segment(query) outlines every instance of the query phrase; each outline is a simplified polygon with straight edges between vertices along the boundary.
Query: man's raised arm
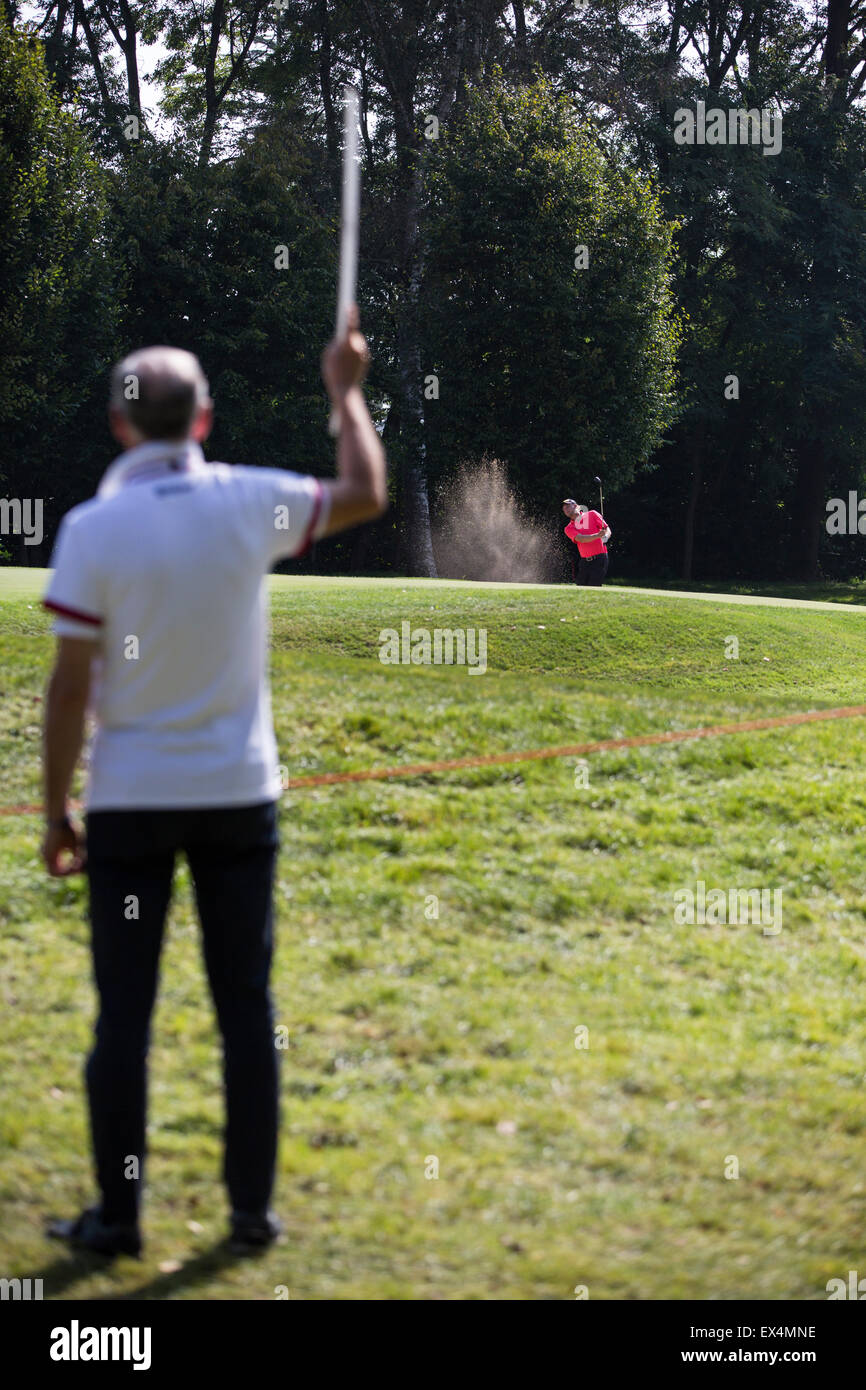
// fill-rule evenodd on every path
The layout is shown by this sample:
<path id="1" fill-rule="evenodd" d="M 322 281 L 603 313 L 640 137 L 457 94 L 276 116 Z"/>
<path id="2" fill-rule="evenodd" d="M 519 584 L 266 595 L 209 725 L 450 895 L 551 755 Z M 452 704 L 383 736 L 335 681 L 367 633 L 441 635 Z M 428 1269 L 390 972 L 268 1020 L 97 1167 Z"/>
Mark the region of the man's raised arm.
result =
<path id="1" fill-rule="evenodd" d="M 361 388 L 369 363 L 369 354 L 365 340 L 360 332 L 357 306 L 352 306 L 348 319 L 348 329 L 345 338 L 330 343 L 322 357 L 322 373 L 333 407 L 339 418 L 339 435 L 337 447 L 337 480 L 322 483 L 330 502 L 327 525 L 321 535 L 326 536 L 381 515 L 387 508 L 386 462 L 383 447 L 369 414 Z"/>

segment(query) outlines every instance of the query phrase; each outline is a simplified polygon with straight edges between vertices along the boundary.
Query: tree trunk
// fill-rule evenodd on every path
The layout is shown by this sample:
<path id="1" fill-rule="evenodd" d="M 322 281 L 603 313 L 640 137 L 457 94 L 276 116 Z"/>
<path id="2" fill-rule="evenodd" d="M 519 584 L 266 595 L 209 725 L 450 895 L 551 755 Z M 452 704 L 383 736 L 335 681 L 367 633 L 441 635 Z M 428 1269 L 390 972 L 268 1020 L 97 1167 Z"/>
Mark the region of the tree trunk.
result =
<path id="1" fill-rule="evenodd" d="M 367 159 L 367 168 L 372 171 L 374 163 L 372 144 L 369 131 L 370 87 L 367 66 L 366 49 L 362 49 L 361 55 L 359 59 L 360 83 L 360 128 Z"/>
<path id="2" fill-rule="evenodd" d="M 828 0 L 827 11 L 827 27 L 824 51 L 824 61 L 825 71 L 828 77 L 842 78 L 846 77 L 847 40 L 850 21 L 851 0 Z"/>
<path id="3" fill-rule="evenodd" d="M 76 22 L 74 15 L 72 37 L 68 42 L 65 37 L 65 28 L 72 0 L 59 0 L 55 17 L 50 30 L 46 33 L 43 40 L 46 65 L 61 99 L 65 97 L 71 84 L 71 70 L 75 52 Z M 14 11 L 15 7 L 7 4 L 6 10 L 9 27 L 13 28 L 17 22 Z"/>
<path id="4" fill-rule="evenodd" d="M 118 111 L 110 95 L 97 41 L 87 15 L 87 7 L 83 0 L 76 0 L 76 15 L 84 34 L 95 78 L 102 102 L 106 126 L 111 132 L 115 143 L 120 151 L 126 147 L 118 123 Z"/>
<path id="5" fill-rule="evenodd" d="M 141 115 L 140 84 L 137 54 L 137 34 L 135 18 L 127 0 L 121 0 L 120 9 L 125 27 L 125 34 L 120 42 L 126 66 L 128 99 L 130 111 L 140 119 Z"/>
<path id="6" fill-rule="evenodd" d="M 437 578 L 437 571 L 431 536 L 423 409 L 421 349 L 418 316 L 422 270 L 420 252 L 410 245 L 408 253 L 410 267 L 397 338 L 398 374 L 400 403 L 401 449 L 403 456 L 403 526 L 405 560 L 411 573 L 419 577 Z M 410 243 L 418 236 L 416 192 L 414 187 L 407 210 L 406 235 Z"/>
<path id="7" fill-rule="evenodd" d="M 327 0 L 319 0 L 318 15 L 319 41 L 319 68 L 320 88 L 325 117 L 326 146 L 329 166 L 333 169 L 337 167 L 339 152 L 337 119 L 334 106 L 331 81 L 332 49 L 331 36 Z"/>
<path id="8" fill-rule="evenodd" d="M 514 20 L 514 27 L 516 67 L 519 72 L 526 73 L 529 69 L 527 45 L 527 33 L 524 0 L 514 0 L 511 7 Z"/>
<path id="9" fill-rule="evenodd" d="M 229 31 L 231 43 L 230 67 L 221 84 L 217 87 L 217 65 L 219 57 L 219 45 L 225 20 L 225 0 L 216 0 L 211 15 L 209 41 L 204 69 L 205 115 L 202 139 L 198 160 L 198 168 L 206 168 L 210 160 L 220 110 L 226 97 L 244 68 L 249 52 L 258 30 L 265 3 L 251 4 L 247 16 L 248 28 L 239 53 L 235 57 L 231 25 Z"/>
<path id="10" fill-rule="evenodd" d="M 198 163 L 199 168 L 205 168 L 209 163 L 216 126 L 218 107 L 216 88 L 216 67 L 220 37 L 224 14 L 224 0 L 217 0 L 213 8 L 210 23 L 210 31 L 204 68 L 204 84 L 205 114 L 201 145 L 199 150 Z"/>
<path id="11" fill-rule="evenodd" d="M 400 510 L 407 563 L 411 573 L 424 577 L 437 577 L 431 537 L 423 400 L 423 372 L 419 312 L 425 267 L 425 248 L 422 230 L 423 178 L 428 142 L 417 133 L 419 78 L 416 44 L 410 30 L 412 21 L 405 11 L 397 26 L 390 26 L 382 10 L 371 0 L 363 1 L 374 57 L 392 104 L 397 154 L 397 180 L 401 225 L 400 268 L 401 293 L 397 311 L 397 392 L 399 407 L 401 473 Z M 438 101 L 424 108 L 445 122 L 455 103 L 469 43 L 465 6 L 454 5 L 448 11 L 453 22 L 446 31 Z M 471 35 L 477 67 L 483 45 L 482 9 L 470 7 L 474 27 Z M 493 23 L 492 7 L 487 18 Z"/>
<path id="12" fill-rule="evenodd" d="M 823 524 L 826 518 L 826 482 L 828 471 L 823 432 L 815 431 L 812 437 L 802 441 L 797 448 L 797 471 L 793 502 L 793 516 L 797 549 L 795 574 L 804 580 L 813 582 L 820 578 L 820 546 Z"/>
<path id="13" fill-rule="evenodd" d="M 683 548 L 682 577 L 684 581 L 693 581 L 694 542 L 697 512 L 703 481 L 706 427 L 702 420 L 697 426 L 693 452 L 693 469 L 684 525 Z"/>

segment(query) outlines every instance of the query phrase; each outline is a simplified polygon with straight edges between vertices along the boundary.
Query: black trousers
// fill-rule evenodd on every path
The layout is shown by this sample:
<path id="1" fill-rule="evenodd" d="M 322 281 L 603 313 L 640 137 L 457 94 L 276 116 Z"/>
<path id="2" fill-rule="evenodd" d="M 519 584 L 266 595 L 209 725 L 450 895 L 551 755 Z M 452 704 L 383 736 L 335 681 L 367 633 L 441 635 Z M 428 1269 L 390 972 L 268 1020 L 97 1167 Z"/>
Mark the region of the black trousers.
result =
<path id="1" fill-rule="evenodd" d="M 580 585 L 602 585 L 608 570 L 609 557 L 607 553 L 601 553 L 587 558 L 580 557 L 578 565 L 578 573 L 576 582 Z"/>
<path id="2" fill-rule="evenodd" d="M 224 1176 L 233 1210 L 256 1213 L 266 1210 L 273 1188 L 278 1126 L 278 1072 L 269 984 L 273 932 L 272 890 L 278 841 L 275 803 L 252 806 L 202 809 L 93 811 L 87 816 L 87 845 L 93 963 L 99 999 L 95 1044 L 86 1065 L 92 1141 L 105 1221 L 137 1221 L 144 1172 L 148 1052 L 151 1014 L 157 990 L 159 959 L 177 851 L 185 851 L 191 872 L 202 931 L 203 955 L 222 1037 L 226 1111 Z"/>

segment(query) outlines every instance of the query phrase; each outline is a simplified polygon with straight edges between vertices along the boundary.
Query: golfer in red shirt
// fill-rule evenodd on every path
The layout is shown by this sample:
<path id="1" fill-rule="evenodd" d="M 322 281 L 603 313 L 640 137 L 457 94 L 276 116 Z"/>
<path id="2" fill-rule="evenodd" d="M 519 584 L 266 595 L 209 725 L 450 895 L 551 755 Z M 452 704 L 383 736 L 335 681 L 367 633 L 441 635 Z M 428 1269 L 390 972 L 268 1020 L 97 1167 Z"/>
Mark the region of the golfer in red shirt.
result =
<path id="1" fill-rule="evenodd" d="M 570 519 L 564 534 L 577 545 L 580 558 L 576 582 L 581 585 L 601 586 L 607 574 L 609 558 L 605 542 L 611 533 L 600 513 L 570 499 L 565 499 L 562 505 L 563 513 Z"/>

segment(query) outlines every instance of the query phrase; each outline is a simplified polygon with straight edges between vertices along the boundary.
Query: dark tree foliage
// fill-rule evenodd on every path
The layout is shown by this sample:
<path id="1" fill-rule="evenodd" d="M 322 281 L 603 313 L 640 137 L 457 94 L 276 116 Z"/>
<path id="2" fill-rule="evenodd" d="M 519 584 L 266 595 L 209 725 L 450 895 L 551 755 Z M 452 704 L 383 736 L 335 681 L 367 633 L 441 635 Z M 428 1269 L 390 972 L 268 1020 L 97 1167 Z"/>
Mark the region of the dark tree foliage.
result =
<path id="1" fill-rule="evenodd" d="M 866 8 L 851 0 L 808 11 L 794 0 L 587 1 L 412 0 L 402 4 L 363 0 L 40 0 L 3 6 L 0 109 L 0 423 L 3 427 L 2 484 L 8 495 L 46 497 L 49 542 L 63 509 L 89 494 L 113 451 L 103 411 L 111 358 L 149 340 L 182 344 L 200 353 L 218 401 L 211 456 L 327 472 L 334 458 L 317 362 L 333 322 L 341 147 L 341 83 L 355 80 L 362 96 L 363 205 L 359 299 L 374 358 L 368 392 L 390 456 L 392 509 L 382 523 L 318 548 L 310 563 L 325 570 L 435 572 L 429 524 L 436 485 L 470 459 L 495 455 L 506 461 L 511 484 L 558 528 L 562 485 L 604 475 L 619 574 L 693 581 L 864 573 L 858 537 L 827 535 L 827 500 L 866 488 L 864 461 L 866 262 Z M 782 148 L 768 156 L 759 144 L 677 142 L 678 112 L 704 108 L 781 114 Z M 47 552 L 14 547 L 14 559 L 41 563 Z"/>
<path id="2" fill-rule="evenodd" d="M 66 510 L 94 490 L 105 442 L 106 376 L 117 346 L 119 268 L 114 229 L 108 215 L 104 175 L 92 157 L 74 117 L 62 110 L 48 77 L 40 43 L 12 31 L 0 11 L 0 487 L 6 497 L 42 499 L 48 540 Z M 48 546 L 24 546 L 20 537 L 9 536 L 5 548 L 16 563 L 46 563 Z"/>
<path id="3" fill-rule="evenodd" d="M 430 179 L 431 227 L 425 294 L 430 369 L 438 395 L 425 412 L 437 476 L 447 476 L 467 460 L 489 454 L 509 464 L 521 478 L 526 498 L 540 509 L 579 485 L 587 494 L 595 474 L 602 471 L 610 487 L 624 487 L 652 453 L 675 414 L 675 365 L 678 336 L 671 291 L 671 233 L 650 185 L 599 145 L 594 129 L 577 123 L 571 105 L 542 81 L 514 90 L 499 80 L 489 93 L 477 93 L 441 142 Z"/>

